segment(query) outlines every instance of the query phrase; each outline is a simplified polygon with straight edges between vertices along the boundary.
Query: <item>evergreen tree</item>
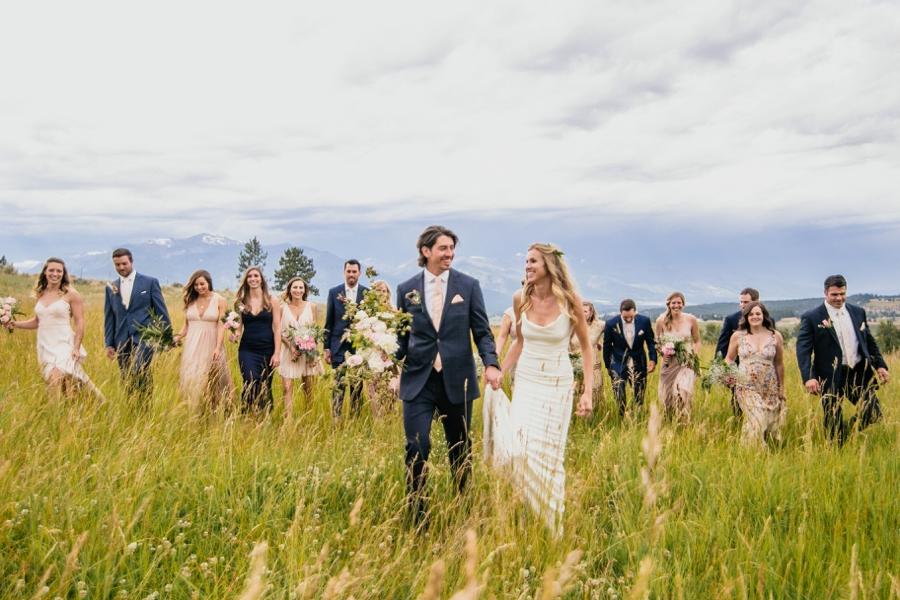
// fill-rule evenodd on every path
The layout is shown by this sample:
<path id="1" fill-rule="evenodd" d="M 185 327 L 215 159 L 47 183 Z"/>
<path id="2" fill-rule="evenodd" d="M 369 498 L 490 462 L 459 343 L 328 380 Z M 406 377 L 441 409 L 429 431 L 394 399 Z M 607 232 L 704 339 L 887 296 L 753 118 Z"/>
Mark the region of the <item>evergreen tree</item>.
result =
<path id="1" fill-rule="evenodd" d="M 876 330 L 876 337 L 879 348 L 884 354 L 893 353 L 900 348 L 900 330 L 891 319 L 885 318 L 879 321 Z"/>
<path id="2" fill-rule="evenodd" d="M 251 240 L 246 243 L 240 254 L 238 268 L 237 279 L 241 278 L 246 270 L 251 266 L 257 266 L 264 270 L 268 253 L 262 250 L 262 246 L 258 239 L 254 236 Z"/>
<path id="3" fill-rule="evenodd" d="M 285 251 L 279 261 L 279 266 L 274 275 L 275 281 L 275 289 L 281 290 L 284 289 L 290 279 L 294 277 L 302 277 L 307 283 L 309 287 L 309 294 L 316 297 L 320 291 L 311 282 L 316 273 L 312 259 L 304 254 L 303 250 L 298 247 L 289 247 Z"/>
<path id="4" fill-rule="evenodd" d="M 8 265 L 8 263 L 7 259 L 4 254 L 1 258 L 0 256 L 0 267 L 4 267 Z"/>

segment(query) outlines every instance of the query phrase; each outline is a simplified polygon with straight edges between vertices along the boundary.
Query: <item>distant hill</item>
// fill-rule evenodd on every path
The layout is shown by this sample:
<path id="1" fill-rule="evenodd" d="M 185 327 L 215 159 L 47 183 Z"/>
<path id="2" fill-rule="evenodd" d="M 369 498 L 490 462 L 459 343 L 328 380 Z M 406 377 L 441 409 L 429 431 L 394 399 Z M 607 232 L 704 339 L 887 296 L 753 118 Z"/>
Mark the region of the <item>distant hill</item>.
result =
<path id="1" fill-rule="evenodd" d="M 855 294 L 848 297 L 848 303 L 862 306 L 871 317 L 882 317 L 895 318 L 900 317 L 900 295 Z M 772 316 L 776 320 L 787 318 L 798 318 L 805 312 L 823 303 L 823 297 L 796 299 L 763 301 Z M 702 320 L 719 320 L 738 310 L 737 303 L 710 303 L 686 307 L 685 311 L 696 316 Z M 663 312 L 665 308 L 657 307 L 640 311 L 654 319 Z M 603 310 L 604 314 L 615 315 L 615 310 Z"/>

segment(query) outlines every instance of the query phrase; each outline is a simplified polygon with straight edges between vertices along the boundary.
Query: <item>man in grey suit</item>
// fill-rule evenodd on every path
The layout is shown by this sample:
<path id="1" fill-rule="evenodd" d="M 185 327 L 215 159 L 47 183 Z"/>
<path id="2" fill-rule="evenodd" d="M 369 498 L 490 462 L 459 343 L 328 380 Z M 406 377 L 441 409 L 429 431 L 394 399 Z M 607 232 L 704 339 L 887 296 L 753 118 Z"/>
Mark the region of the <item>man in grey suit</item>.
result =
<path id="1" fill-rule="evenodd" d="M 154 316 L 159 316 L 167 327 L 172 326 L 158 280 L 134 271 L 132 254 L 129 249 L 119 248 L 113 252 L 112 259 L 119 278 L 109 283 L 105 292 L 104 315 L 105 345 L 108 358 L 116 358 L 129 395 L 135 394 L 145 401 L 152 395 L 151 365 L 154 353 L 152 348 L 140 340 L 140 328 L 148 326 Z"/>

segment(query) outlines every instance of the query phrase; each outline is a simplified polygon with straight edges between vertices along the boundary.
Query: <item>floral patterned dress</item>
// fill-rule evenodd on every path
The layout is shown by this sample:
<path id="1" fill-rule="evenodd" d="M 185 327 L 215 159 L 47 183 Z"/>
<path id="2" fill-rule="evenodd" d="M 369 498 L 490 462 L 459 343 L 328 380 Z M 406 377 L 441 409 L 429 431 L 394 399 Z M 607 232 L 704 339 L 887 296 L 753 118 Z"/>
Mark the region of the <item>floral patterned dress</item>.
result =
<path id="1" fill-rule="evenodd" d="M 737 400 L 745 415 L 742 436 L 745 442 L 765 444 L 765 439 L 767 434 L 780 439 L 780 430 L 785 420 L 786 408 L 784 400 L 781 396 L 774 361 L 778 349 L 774 332 L 760 349 L 756 349 L 748 338 L 747 332 L 741 332 L 738 347 L 738 352 L 740 360 L 739 369 L 743 376 L 745 383 L 739 383 L 735 388 Z"/>

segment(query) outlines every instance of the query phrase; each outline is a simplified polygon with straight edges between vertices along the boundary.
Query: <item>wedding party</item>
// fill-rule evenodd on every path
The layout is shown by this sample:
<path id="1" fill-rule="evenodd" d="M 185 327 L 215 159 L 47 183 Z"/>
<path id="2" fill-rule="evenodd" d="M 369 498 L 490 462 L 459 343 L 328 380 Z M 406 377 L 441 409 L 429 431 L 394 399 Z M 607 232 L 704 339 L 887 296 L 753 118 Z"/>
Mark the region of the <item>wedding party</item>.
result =
<path id="1" fill-rule="evenodd" d="M 897 115 L 900 79 L 891 76 L 900 44 L 900 8 L 894 3 L 609 2 L 381 3 L 233 5 L 213 2 L 133 4 L 98 2 L 10 5 L 0 23 L 0 402 L 0 599 L 567 600 L 900 598 L 900 254 Z"/>

